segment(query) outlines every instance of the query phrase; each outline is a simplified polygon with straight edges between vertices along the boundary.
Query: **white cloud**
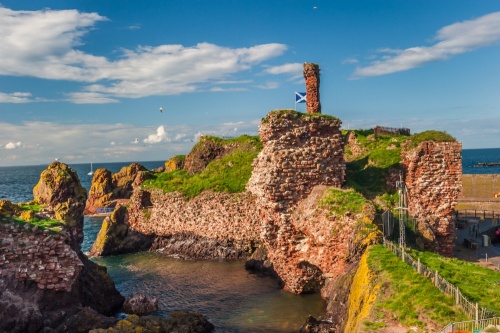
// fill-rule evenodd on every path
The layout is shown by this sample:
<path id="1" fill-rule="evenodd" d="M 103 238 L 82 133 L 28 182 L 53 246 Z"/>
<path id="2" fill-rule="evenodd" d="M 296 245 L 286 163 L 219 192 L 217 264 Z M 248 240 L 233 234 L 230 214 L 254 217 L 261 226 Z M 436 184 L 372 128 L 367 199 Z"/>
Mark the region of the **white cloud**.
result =
<path id="1" fill-rule="evenodd" d="M 9 94 L 0 92 L 0 103 L 27 103 L 35 101 L 29 97 L 32 95 L 30 93 L 22 92 L 17 92 L 11 93 Z"/>
<path id="2" fill-rule="evenodd" d="M 294 80 L 298 78 L 302 78 L 303 76 L 303 64 L 301 63 L 289 63 L 283 65 L 270 67 L 265 69 L 264 73 L 275 75 L 281 75 L 283 74 L 291 76 L 290 80 Z"/>
<path id="3" fill-rule="evenodd" d="M 358 62 L 360 61 L 355 58 L 349 57 L 351 58 L 346 58 L 342 60 L 342 64 L 355 64 L 360 63 Z"/>
<path id="4" fill-rule="evenodd" d="M 20 147 L 21 147 L 22 143 L 20 142 L 15 142 L 17 143 L 11 142 L 10 142 L 5 145 L 5 149 L 14 149 Z"/>
<path id="5" fill-rule="evenodd" d="M 168 136 L 163 125 L 162 125 L 158 127 L 156 134 L 150 134 L 147 138 L 143 140 L 146 143 L 151 143 L 151 144 L 163 142 L 170 142 L 171 140 Z"/>
<path id="6" fill-rule="evenodd" d="M 386 48 L 378 51 L 379 55 L 379 60 L 373 61 L 371 65 L 357 68 L 353 74 L 353 78 L 384 75 L 407 70 L 421 66 L 430 62 L 446 60 L 453 56 L 468 52 L 478 48 L 492 45 L 500 41 L 500 12 L 495 12 L 472 20 L 455 23 L 444 27 L 438 31 L 435 39 L 437 42 L 431 46 L 423 46 L 411 47 L 403 50 Z"/>
<path id="7" fill-rule="evenodd" d="M 0 75 L 25 76 L 55 80 L 65 80 L 88 83 L 79 91 L 68 94 L 69 101 L 76 103 L 114 103 L 119 98 L 135 98 L 158 95 L 173 95 L 194 92 L 202 85 L 230 79 L 233 74 L 251 69 L 255 65 L 283 54 L 288 49 L 285 45 L 277 43 L 263 44 L 245 48 L 229 48 L 207 43 L 200 43 L 193 46 L 174 45 L 140 46 L 133 50 L 121 49 L 116 59 L 85 53 L 77 48 L 84 43 L 83 36 L 98 23 L 108 19 L 96 13 L 84 13 L 74 10 L 15 11 L 0 6 L 0 47 Z M 0 100 L 15 102 L 12 98 L 8 99 L 3 93 Z"/>
<path id="8" fill-rule="evenodd" d="M 261 89 L 270 90 L 278 88 L 280 86 L 278 82 L 269 81 L 261 85 L 257 85 L 256 87 Z"/>

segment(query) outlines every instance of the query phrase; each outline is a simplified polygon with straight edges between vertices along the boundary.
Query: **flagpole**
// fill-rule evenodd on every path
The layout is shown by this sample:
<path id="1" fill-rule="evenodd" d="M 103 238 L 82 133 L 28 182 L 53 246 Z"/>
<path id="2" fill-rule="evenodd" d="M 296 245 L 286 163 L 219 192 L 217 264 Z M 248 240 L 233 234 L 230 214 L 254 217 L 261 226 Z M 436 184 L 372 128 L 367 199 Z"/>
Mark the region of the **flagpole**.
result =
<path id="1" fill-rule="evenodd" d="M 296 103 L 297 105 L 296 98 L 296 93 L 294 93 L 294 102 L 295 100 L 294 105 L 295 106 L 294 111 L 296 111 Z"/>

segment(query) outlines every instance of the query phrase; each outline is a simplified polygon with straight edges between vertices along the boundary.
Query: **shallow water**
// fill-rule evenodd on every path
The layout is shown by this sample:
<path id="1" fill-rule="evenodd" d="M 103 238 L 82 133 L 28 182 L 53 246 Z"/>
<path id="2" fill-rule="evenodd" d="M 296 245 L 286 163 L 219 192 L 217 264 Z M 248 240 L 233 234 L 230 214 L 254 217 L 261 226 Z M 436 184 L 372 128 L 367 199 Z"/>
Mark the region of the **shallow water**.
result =
<path id="1" fill-rule="evenodd" d="M 310 295 L 295 295 L 279 289 L 276 280 L 247 272 L 244 268 L 244 261 L 208 260 L 184 260 L 168 257 L 162 254 L 141 252 L 134 254 L 92 259 L 97 263 L 106 266 L 118 289 L 125 297 L 135 292 L 140 292 L 146 295 L 159 297 L 159 310 L 154 314 L 167 317 L 171 312 L 183 310 L 199 312 L 206 316 L 216 327 L 216 332 L 298 332 L 308 315 L 319 317 L 325 313 L 325 303 L 318 294 Z M 103 218 L 87 216 L 85 220 L 85 238 L 81 248 L 87 252 L 99 229 Z"/>

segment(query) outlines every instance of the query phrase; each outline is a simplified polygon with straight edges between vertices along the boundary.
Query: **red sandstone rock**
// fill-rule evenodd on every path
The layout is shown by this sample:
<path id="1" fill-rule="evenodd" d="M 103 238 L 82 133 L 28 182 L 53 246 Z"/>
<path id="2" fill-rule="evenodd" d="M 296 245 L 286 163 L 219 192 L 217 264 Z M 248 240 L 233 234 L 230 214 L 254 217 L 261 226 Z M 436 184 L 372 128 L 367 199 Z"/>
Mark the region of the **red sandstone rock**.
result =
<path id="1" fill-rule="evenodd" d="M 304 63 L 303 68 L 303 73 L 305 81 L 307 98 L 306 104 L 307 108 L 307 113 L 321 113 L 320 94 L 320 72 L 318 64 L 308 63 Z M 315 131 L 312 127 L 310 131 Z"/>
<path id="2" fill-rule="evenodd" d="M 453 257 L 455 235 L 456 231 L 453 220 L 453 212 L 462 189 L 462 183 L 461 142 L 435 142 L 427 141 L 420 144 L 415 148 L 402 151 L 402 161 L 405 171 L 405 181 L 408 192 L 408 208 L 410 213 L 417 221 L 417 228 L 422 237 L 418 240 L 424 249 L 437 252 L 445 256 Z"/>

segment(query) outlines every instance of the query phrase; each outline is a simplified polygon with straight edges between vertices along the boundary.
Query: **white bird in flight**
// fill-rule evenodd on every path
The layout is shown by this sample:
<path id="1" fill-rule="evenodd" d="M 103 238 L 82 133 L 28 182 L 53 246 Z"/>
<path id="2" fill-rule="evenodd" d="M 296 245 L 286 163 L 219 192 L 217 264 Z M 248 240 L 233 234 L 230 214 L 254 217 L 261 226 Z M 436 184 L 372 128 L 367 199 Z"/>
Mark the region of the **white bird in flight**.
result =
<path id="1" fill-rule="evenodd" d="M 163 112 L 163 107 L 160 107 L 160 112 Z"/>

